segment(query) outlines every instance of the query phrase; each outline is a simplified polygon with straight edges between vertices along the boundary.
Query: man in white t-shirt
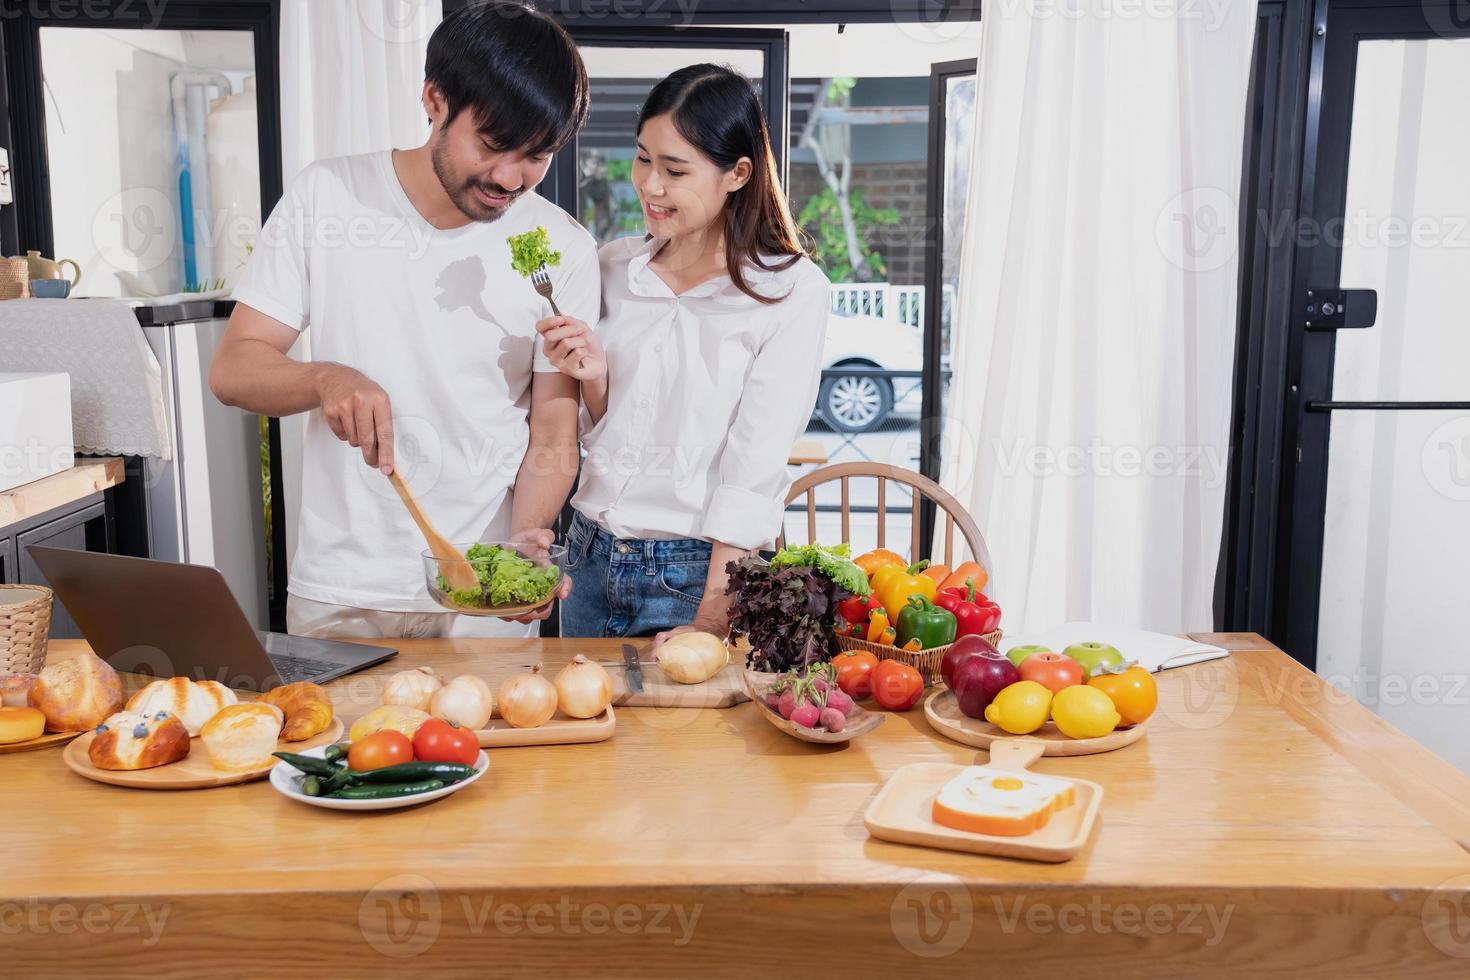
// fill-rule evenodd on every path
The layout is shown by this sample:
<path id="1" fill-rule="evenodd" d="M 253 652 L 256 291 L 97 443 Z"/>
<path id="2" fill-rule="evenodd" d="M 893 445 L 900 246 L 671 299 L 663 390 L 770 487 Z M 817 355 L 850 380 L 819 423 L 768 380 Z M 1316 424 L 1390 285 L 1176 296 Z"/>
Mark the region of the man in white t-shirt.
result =
<path id="1" fill-rule="evenodd" d="M 445 19 L 429 42 L 423 103 L 433 128 L 424 146 L 317 162 L 298 175 L 266 223 L 235 297 L 237 305 L 210 372 L 210 386 L 223 402 L 275 417 L 306 411 L 299 531 L 290 566 L 287 626 L 292 634 L 354 636 L 527 635 L 528 625 L 447 613 L 426 593 L 422 536 L 387 478 L 395 468 L 412 488 L 437 528 L 452 541 L 551 540 L 550 528 L 576 478 L 578 394 L 576 383 L 546 361 L 534 324 L 551 311 L 527 278 L 512 269 L 508 237 L 544 226 L 561 262 L 551 270 L 558 306 L 566 314 L 594 323 L 599 312 L 599 273 L 594 241 L 570 216 L 534 193 L 556 151 L 567 144 L 588 115 L 588 78 L 574 43 L 552 19 L 514 3 L 475 4 Z M 300 331 L 311 330 L 311 362 L 287 357 Z"/>

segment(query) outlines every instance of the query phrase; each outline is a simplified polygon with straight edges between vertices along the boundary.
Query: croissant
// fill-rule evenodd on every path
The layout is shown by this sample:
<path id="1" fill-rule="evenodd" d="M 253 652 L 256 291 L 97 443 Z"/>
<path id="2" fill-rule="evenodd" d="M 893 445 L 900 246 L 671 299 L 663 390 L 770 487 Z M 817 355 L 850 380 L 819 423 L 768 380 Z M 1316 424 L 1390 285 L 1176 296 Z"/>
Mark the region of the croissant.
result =
<path id="1" fill-rule="evenodd" d="M 281 735 L 282 739 L 293 742 L 306 740 L 327 729 L 334 717 L 331 699 L 325 689 L 314 683 L 304 681 L 276 687 L 257 698 L 259 702 L 274 705 L 282 710 L 285 716 L 285 723 Z"/>

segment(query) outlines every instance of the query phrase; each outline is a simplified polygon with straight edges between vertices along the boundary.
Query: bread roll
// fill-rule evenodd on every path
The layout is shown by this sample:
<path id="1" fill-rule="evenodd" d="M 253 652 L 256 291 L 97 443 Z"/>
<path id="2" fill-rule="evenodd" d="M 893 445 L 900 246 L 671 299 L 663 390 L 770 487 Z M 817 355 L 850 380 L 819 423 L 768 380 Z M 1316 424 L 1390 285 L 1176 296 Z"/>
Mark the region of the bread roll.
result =
<path id="1" fill-rule="evenodd" d="M 38 738 L 44 733 L 45 719 L 43 714 L 36 709 L 28 707 L 0 707 L 0 744 L 13 744 Z"/>
<path id="2" fill-rule="evenodd" d="M 131 711 L 124 711 L 111 715 L 96 729 L 97 733 L 88 748 L 89 759 L 96 768 L 111 770 L 140 770 L 168 764 L 187 757 L 190 751 L 190 738 L 180 719 L 164 711 L 148 715 Z"/>
<path id="3" fill-rule="evenodd" d="M 332 723 L 333 709 L 329 694 L 319 685 L 304 681 L 277 687 L 259 696 L 258 702 L 276 705 L 284 711 L 285 721 L 281 736 L 284 740 L 293 742 L 306 740 L 322 732 Z"/>
<path id="4" fill-rule="evenodd" d="M 274 705 L 257 702 L 229 705 L 208 720 L 199 733 L 215 768 L 235 772 L 251 770 L 271 763 L 284 722 L 284 712 Z"/>
<path id="5" fill-rule="evenodd" d="M 191 681 L 185 677 L 175 677 L 165 680 L 157 680 L 143 687 L 127 701 L 125 709 L 151 716 L 162 710 L 179 718 L 191 736 L 197 736 L 205 723 L 223 708 L 238 702 L 237 694 L 216 681 Z"/>
<path id="6" fill-rule="evenodd" d="M 9 707 L 29 707 L 28 697 L 30 689 L 38 676 L 34 674 L 5 674 L 0 676 L 0 706 Z"/>
<path id="7" fill-rule="evenodd" d="M 85 731 L 96 727 L 123 707 L 123 689 L 117 673 L 112 667 L 88 651 L 81 656 L 47 665 L 38 676 L 28 695 L 30 705 L 42 711 L 46 718 L 46 730 L 54 732 Z"/>

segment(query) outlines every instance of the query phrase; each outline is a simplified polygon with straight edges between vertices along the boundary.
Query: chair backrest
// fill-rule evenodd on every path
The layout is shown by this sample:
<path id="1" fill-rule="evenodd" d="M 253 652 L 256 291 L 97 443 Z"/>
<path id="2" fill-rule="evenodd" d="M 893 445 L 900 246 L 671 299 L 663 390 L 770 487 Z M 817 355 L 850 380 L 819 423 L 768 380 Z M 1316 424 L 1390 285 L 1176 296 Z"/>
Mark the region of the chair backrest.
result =
<path id="1" fill-rule="evenodd" d="M 954 566 L 955 529 L 958 528 L 974 559 L 994 578 L 995 572 L 984 538 L 971 516 L 955 498 L 932 480 L 915 471 L 887 464 L 859 461 L 830 465 L 812 471 L 794 481 L 786 497 L 787 506 L 802 496 L 806 498 L 807 542 L 816 539 L 816 488 L 836 481 L 840 486 L 840 516 L 842 541 L 850 541 L 851 527 L 850 481 L 854 479 L 877 479 L 877 547 L 886 547 L 887 484 L 891 482 L 907 486 L 911 492 L 910 559 L 916 561 L 925 556 L 920 554 L 921 505 L 924 499 L 932 500 L 944 517 L 942 538 L 936 525 L 936 555 L 941 553 L 937 547 L 942 541 L 942 564 Z M 784 527 L 776 547 L 786 545 Z"/>

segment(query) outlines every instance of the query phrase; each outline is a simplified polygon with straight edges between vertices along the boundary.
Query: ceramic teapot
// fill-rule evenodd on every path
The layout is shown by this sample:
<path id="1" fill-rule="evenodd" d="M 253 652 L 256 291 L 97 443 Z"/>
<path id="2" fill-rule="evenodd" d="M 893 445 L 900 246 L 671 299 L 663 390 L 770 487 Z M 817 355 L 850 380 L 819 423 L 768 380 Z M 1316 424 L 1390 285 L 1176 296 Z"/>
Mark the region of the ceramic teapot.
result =
<path id="1" fill-rule="evenodd" d="M 56 261 L 43 257 L 38 250 L 30 250 L 25 254 L 29 272 L 29 279 L 33 281 L 43 279 L 62 279 L 69 278 L 62 274 L 62 266 L 71 266 L 73 273 L 69 280 L 74 287 L 80 279 L 80 267 L 74 260 L 66 259 Z"/>

